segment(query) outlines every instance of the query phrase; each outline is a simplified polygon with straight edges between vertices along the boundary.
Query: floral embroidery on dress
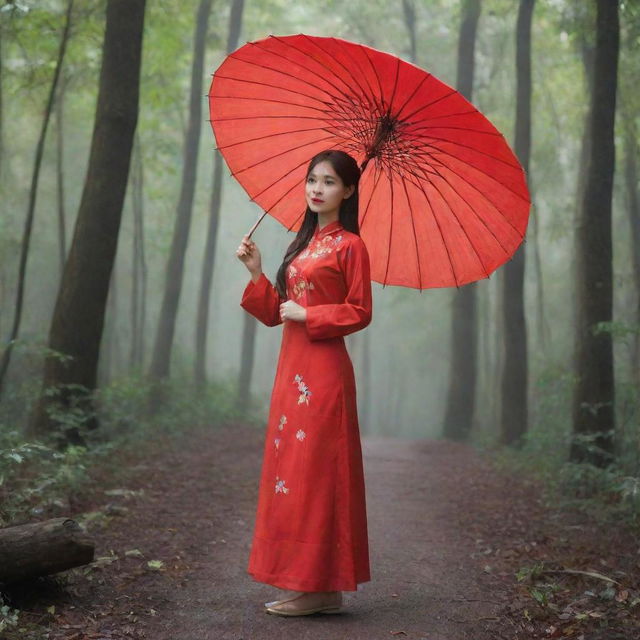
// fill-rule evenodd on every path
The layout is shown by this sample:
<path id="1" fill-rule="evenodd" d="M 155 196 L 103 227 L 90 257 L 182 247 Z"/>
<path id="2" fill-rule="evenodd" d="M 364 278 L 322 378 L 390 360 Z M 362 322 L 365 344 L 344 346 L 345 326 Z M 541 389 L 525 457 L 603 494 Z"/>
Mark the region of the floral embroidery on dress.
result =
<path id="1" fill-rule="evenodd" d="M 301 375 L 297 374 L 294 378 L 294 383 L 298 383 L 298 390 L 300 391 L 300 395 L 298 400 L 298 404 L 307 403 L 305 404 L 309 405 L 309 399 L 312 394 L 309 390 L 306 384 L 304 383 Z"/>
<path id="2" fill-rule="evenodd" d="M 285 480 L 280 480 L 278 476 L 276 476 L 275 493 L 279 493 L 280 492 L 286 494 L 289 492 L 289 488 L 284 486 L 285 484 Z"/>
<path id="3" fill-rule="evenodd" d="M 288 268 L 288 277 L 291 278 L 297 275 L 298 272 L 295 266 L 291 264 Z"/>
<path id="4" fill-rule="evenodd" d="M 275 438 L 274 441 L 276 451 L 280 450 L 279 449 L 279 444 L 281 439 L 279 438 Z"/>
<path id="5" fill-rule="evenodd" d="M 287 422 L 287 419 L 285 415 L 281 415 L 279 423 L 278 428 L 281 432 L 283 430 L 284 426 Z"/>
<path id="6" fill-rule="evenodd" d="M 310 243 L 307 248 L 298 255 L 298 258 L 305 259 L 308 257 L 317 258 L 331 253 L 335 247 L 339 245 L 343 237 L 342 235 L 333 236 L 329 234 L 316 241 Z"/>
<path id="7" fill-rule="evenodd" d="M 293 286 L 293 292 L 297 300 L 302 296 L 306 289 L 310 290 L 314 289 L 313 283 L 307 281 L 303 279 L 299 279 Z"/>
<path id="8" fill-rule="evenodd" d="M 301 429 L 299 429 L 296 434 L 296 438 L 300 441 L 304 440 L 305 436 L 306 436 L 305 432 Z"/>

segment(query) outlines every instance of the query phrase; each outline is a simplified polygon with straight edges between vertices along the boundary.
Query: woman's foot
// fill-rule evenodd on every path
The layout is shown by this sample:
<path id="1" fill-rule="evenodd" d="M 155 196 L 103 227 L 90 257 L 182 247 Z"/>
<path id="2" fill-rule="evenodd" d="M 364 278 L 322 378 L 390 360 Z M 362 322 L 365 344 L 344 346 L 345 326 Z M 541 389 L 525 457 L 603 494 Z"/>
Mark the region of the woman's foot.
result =
<path id="1" fill-rule="evenodd" d="M 273 602 L 265 603 L 267 613 L 285 616 L 290 616 L 307 615 L 321 612 L 325 613 L 338 612 L 342 604 L 342 592 L 336 591 L 332 592 L 294 592 L 290 597 Z"/>

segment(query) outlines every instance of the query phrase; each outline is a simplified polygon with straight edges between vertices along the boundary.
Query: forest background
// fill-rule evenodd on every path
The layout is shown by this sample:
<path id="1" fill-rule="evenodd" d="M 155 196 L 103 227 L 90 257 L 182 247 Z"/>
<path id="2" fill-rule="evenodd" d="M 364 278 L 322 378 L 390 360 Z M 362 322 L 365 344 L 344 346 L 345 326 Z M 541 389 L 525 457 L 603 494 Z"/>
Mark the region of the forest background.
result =
<path id="1" fill-rule="evenodd" d="M 455 87 L 461 21 L 472 5 L 480 6 L 474 50 L 473 102 L 513 143 L 516 112 L 516 26 L 520 4 L 517 0 L 349 1 L 287 3 L 283 0 L 148 2 L 145 15 L 138 120 L 102 335 L 96 390 L 68 387 L 65 402 L 50 413 L 46 429 L 32 427 L 40 396 L 60 393 L 43 383 L 44 358 L 65 358 L 50 351 L 49 332 L 85 183 L 97 99 L 105 23 L 105 0 L 64 1 L 18 1 L 0 5 L 0 335 L 5 356 L 11 351 L 0 398 L 0 479 L 5 489 L 0 524 L 7 524 L 41 502 L 45 474 L 48 488 L 80 486 L 87 469 L 87 456 L 107 452 L 123 438 L 148 437 L 163 429 L 180 433 L 190 425 L 241 419 L 264 424 L 280 341 L 280 330 L 256 325 L 238 305 L 249 275 L 234 255 L 239 241 L 260 213 L 224 167 L 219 185 L 214 182 L 215 143 L 207 117 L 206 90 L 233 37 L 238 45 L 274 34 L 306 33 L 354 40 L 410 60 Z M 522 459 L 584 495 L 605 487 L 629 499 L 637 518 L 640 489 L 640 433 L 639 410 L 640 214 L 638 209 L 637 142 L 639 95 L 633 79 L 640 76 L 640 10 L 636 1 L 620 2 L 620 32 L 611 225 L 613 285 L 612 320 L 596 327 L 612 339 L 615 387 L 615 427 L 611 425 L 611 448 L 595 467 L 570 457 L 576 438 L 597 449 L 599 434 L 579 433 L 571 416 L 578 373 L 574 364 L 578 315 L 576 241 L 582 215 L 593 58 L 596 45 L 596 3 L 574 0 L 538 0 L 531 22 L 531 150 L 528 178 L 533 204 L 527 236 L 524 299 L 528 347 L 528 417 L 519 427 Z M 347 340 L 357 374 L 362 433 L 412 437 L 442 437 L 452 377 L 452 315 L 456 291 L 386 288 L 374 283 L 374 321 L 366 331 Z M 485 447 L 510 441 L 500 424 L 504 345 L 502 269 L 476 285 L 477 319 L 473 329 L 477 338 L 476 385 L 461 391 L 472 412 L 461 436 Z M 272 280 L 292 235 L 267 215 L 254 237 L 262 252 L 265 272 Z M 202 303 L 202 267 L 212 220 L 217 226 L 204 351 L 197 339 L 198 308 Z M 159 336 L 170 278 L 178 289 L 174 337 L 163 345 L 170 358 L 158 368 Z M 184 269 L 178 278 L 168 267 L 177 232 L 185 237 Z M 20 491 L 7 491 L 29 464 L 47 462 Z M 10 342 L 21 286 L 25 288 L 18 338 Z M 191 219 L 184 218 L 185 183 L 194 183 Z M 185 174 L 186 158 L 199 136 L 190 176 Z M 36 192 L 32 189 L 38 149 L 43 151 Z M 24 246 L 30 211 L 33 215 L 28 253 Z M 202 69 L 194 65 L 194 50 L 202 54 Z M 45 138 L 42 134 L 48 105 L 51 109 Z"/>

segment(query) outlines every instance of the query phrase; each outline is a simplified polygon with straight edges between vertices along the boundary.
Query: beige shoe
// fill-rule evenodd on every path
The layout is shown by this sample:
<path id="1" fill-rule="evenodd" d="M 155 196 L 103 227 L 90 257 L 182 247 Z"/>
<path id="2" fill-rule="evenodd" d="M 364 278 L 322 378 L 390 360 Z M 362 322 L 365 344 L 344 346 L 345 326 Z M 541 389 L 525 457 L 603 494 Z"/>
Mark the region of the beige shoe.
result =
<path id="1" fill-rule="evenodd" d="M 288 595 L 281 599 L 263 603 L 265 607 L 272 607 L 278 604 L 282 603 L 287 602 L 292 599 L 304 594 L 306 592 L 294 591 L 290 591 Z"/>
<path id="2" fill-rule="evenodd" d="M 293 597 L 272 603 L 267 603 L 266 612 L 271 614 L 285 616 L 295 616 L 308 615 L 316 613 L 335 613 L 339 611 L 342 605 L 342 592 L 336 592 L 320 593 L 310 592 L 308 593 L 302 593 Z"/>

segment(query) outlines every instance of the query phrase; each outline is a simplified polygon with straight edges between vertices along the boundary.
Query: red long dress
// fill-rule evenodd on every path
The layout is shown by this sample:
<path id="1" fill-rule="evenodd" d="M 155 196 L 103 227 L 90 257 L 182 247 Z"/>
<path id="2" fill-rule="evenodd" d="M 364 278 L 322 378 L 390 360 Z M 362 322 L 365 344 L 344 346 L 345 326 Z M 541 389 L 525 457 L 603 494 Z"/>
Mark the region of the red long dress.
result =
<path id="1" fill-rule="evenodd" d="M 359 236 L 345 230 L 338 220 L 316 229 L 308 246 L 290 263 L 287 273 L 287 297 L 307 309 L 307 322 L 285 320 L 267 427 L 254 533 L 247 571 L 257 581 L 296 591 L 356 591 L 358 583 L 370 581 L 364 478 L 353 368 L 342 337 L 365 327 L 371 322 L 372 306 L 369 258 L 365 244 Z M 251 280 L 244 291 L 241 306 L 269 327 L 280 324 L 279 305 L 284 301 L 263 273 L 254 284 Z"/>

